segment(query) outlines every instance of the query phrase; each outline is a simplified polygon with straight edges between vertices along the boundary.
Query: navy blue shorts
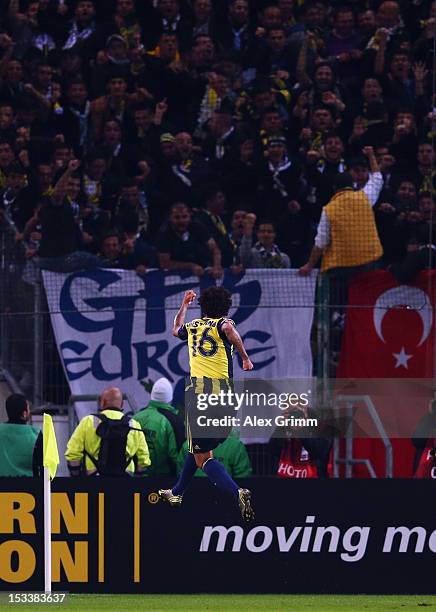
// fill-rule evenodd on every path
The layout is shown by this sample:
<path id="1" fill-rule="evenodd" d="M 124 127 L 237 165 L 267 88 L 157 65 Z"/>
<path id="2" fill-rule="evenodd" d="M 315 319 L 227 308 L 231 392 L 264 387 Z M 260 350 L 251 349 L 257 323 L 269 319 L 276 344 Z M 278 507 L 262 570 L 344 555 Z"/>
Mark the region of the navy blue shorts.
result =
<path id="1" fill-rule="evenodd" d="M 210 426 L 204 428 L 197 426 L 197 420 L 200 415 L 211 417 L 213 418 L 223 416 L 222 408 L 218 406 L 211 410 L 208 410 L 203 413 L 197 409 L 197 399 L 198 391 L 194 385 L 188 385 L 185 394 L 185 419 L 186 437 L 188 444 L 188 450 L 192 453 L 204 453 L 212 450 L 227 439 L 231 431 L 231 426 L 221 426 L 216 427 Z"/>

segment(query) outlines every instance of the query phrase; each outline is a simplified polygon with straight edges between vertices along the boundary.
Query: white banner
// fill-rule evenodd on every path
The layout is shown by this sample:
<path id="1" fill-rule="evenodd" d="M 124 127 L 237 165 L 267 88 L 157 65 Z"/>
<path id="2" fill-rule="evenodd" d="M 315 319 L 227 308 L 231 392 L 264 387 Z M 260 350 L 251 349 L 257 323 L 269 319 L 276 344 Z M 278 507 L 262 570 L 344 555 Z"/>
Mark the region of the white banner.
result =
<path id="1" fill-rule="evenodd" d="M 138 410 L 147 405 L 148 395 L 139 381 L 144 378 L 154 380 L 164 375 L 174 384 L 176 397 L 182 398 L 183 378 L 190 372 L 186 345 L 171 335 L 172 322 L 185 290 L 194 289 L 197 293 L 214 282 L 208 276 L 201 279 L 192 276 L 159 271 L 150 271 L 142 278 L 133 271 L 97 269 L 70 274 L 62 274 L 44 271 L 43 277 L 57 345 L 73 395 L 98 394 L 109 386 L 117 386 L 133 398 Z M 222 282 L 233 294 L 233 306 L 229 316 L 234 319 L 255 368 L 253 377 L 265 379 L 284 378 L 306 378 L 312 376 L 312 359 L 310 343 L 316 276 L 301 278 L 295 270 L 250 270 L 236 276 L 227 271 Z M 96 410 L 96 405 L 82 404 L 78 407 L 78 418 Z M 239 360 L 235 357 L 234 378 L 250 376 L 241 370 Z M 198 307 L 188 310 L 187 320 L 200 316 Z"/>

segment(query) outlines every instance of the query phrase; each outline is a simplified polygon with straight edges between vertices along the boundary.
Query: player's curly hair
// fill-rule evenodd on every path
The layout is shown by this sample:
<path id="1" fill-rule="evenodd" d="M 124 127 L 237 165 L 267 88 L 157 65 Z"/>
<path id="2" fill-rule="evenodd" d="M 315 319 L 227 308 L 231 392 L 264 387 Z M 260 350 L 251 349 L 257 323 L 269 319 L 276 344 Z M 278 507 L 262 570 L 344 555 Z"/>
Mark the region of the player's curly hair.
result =
<path id="1" fill-rule="evenodd" d="M 201 295 L 198 301 L 201 307 L 202 315 L 215 319 L 227 316 L 227 315 L 232 304 L 231 294 L 228 290 L 221 286 L 212 286 L 205 290 Z"/>

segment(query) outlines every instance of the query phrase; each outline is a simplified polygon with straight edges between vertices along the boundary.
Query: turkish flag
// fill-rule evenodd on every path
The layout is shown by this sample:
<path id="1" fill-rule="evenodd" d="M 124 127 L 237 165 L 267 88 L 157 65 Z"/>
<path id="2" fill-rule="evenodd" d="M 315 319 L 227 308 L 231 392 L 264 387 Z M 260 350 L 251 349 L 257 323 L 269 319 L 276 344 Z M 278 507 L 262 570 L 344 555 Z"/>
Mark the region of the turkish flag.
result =
<path id="1" fill-rule="evenodd" d="M 399 285 L 389 271 L 382 270 L 359 274 L 349 286 L 347 316 L 340 360 L 337 373 L 337 378 L 433 378 L 434 348 L 433 315 L 435 303 L 436 272 L 422 272 L 414 285 Z"/>
<path id="2" fill-rule="evenodd" d="M 370 395 L 393 445 L 394 455 L 394 476 L 412 477 L 413 447 L 410 440 L 416 425 L 427 409 L 432 392 L 434 369 L 434 324 L 436 272 L 422 272 L 413 285 L 400 285 L 388 270 L 362 273 L 349 284 L 348 305 L 337 379 L 354 379 L 354 383 L 337 380 L 338 392 L 347 395 Z M 378 476 L 384 476 L 384 447 L 380 440 L 370 437 L 354 441 L 354 458 L 370 458 Z M 363 431 L 372 431 L 367 411 L 359 411 Z M 364 467 L 356 465 L 355 476 L 368 476 Z"/>

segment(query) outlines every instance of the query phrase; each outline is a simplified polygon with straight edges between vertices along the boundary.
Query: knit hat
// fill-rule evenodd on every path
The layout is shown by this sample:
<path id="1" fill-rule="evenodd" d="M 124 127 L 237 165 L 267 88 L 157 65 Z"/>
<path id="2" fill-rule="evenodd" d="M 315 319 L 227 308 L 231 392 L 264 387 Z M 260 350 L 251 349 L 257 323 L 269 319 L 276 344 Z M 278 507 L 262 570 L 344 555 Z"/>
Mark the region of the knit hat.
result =
<path id="1" fill-rule="evenodd" d="M 154 384 L 152 388 L 151 395 L 151 400 L 169 404 L 171 403 L 173 396 L 173 390 L 171 384 L 167 378 L 161 377 Z"/>
<path id="2" fill-rule="evenodd" d="M 364 155 L 360 155 L 360 156 L 353 157 L 349 162 L 349 167 L 351 168 L 364 167 L 369 168 L 369 164 L 368 159 Z"/>
<path id="3" fill-rule="evenodd" d="M 160 143 L 171 142 L 175 142 L 175 138 L 173 134 L 167 132 L 167 133 L 162 134 L 160 137 Z"/>
<path id="4" fill-rule="evenodd" d="M 114 40 L 121 42 L 127 47 L 128 45 L 126 41 L 121 35 L 117 34 L 113 34 L 109 36 L 106 42 L 106 49 Z"/>
<path id="5" fill-rule="evenodd" d="M 282 136 L 273 136 L 269 138 L 267 143 L 269 148 L 270 147 L 279 146 L 287 147 L 286 138 Z"/>
<path id="6" fill-rule="evenodd" d="M 333 189 L 336 193 L 343 190 L 348 189 L 353 189 L 353 180 L 350 174 L 346 172 L 335 175 L 333 182 Z"/>

